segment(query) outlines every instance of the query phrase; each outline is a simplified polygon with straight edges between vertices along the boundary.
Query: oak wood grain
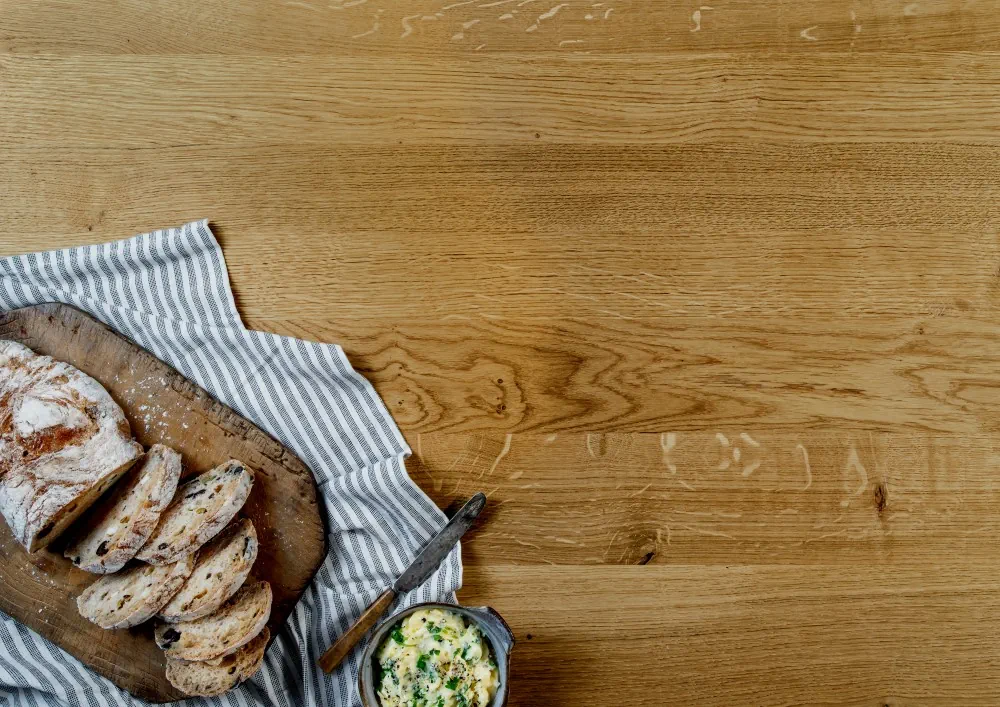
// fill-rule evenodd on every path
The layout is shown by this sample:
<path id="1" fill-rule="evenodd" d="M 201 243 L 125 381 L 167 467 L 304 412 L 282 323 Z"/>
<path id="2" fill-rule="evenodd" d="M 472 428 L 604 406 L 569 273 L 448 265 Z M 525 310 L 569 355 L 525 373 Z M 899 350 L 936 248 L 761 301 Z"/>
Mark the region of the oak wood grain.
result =
<path id="1" fill-rule="evenodd" d="M 320 327 L 303 333 L 318 338 L 353 334 L 321 329 L 329 320 L 377 320 L 376 333 L 398 322 L 466 317 L 643 319 L 705 315 L 733 322 L 749 315 L 838 317 L 993 313 L 1000 302 L 997 273 L 1000 256 L 1000 181 L 992 178 L 1000 153 L 996 148 L 967 145 L 746 145 L 738 143 L 615 148 L 606 146 L 474 147 L 277 147 L 245 148 L 201 147 L 135 151 L 26 148 L 11 150 L 0 179 L 9 207 L 0 212 L 0 231 L 10 234 L 0 250 L 7 254 L 117 238 L 132 232 L 210 215 L 225 248 L 244 316 L 265 326 L 276 318 L 310 319 Z M 434 282 L 434 302 L 425 301 L 426 282 Z"/>
<path id="2" fill-rule="evenodd" d="M 589 565 L 705 564 L 712 565 L 921 565 L 930 557 L 959 556 L 991 564 L 1000 527 L 1000 452 L 994 435 L 907 434 L 796 426 L 780 430 L 759 430 L 722 425 L 716 428 L 648 434 L 623 433 L 477 434 L 411 433 L 411 473 L 435 501 L 446 508 L 482 488 L 490 495 L 490 520 L 464 548 L 473 563 Z"/>
<path id="3" fill-rule="evenodd" d="M 235 457 L 255 471 L 252 493 L 240 513 L 253 521 L 259 541 L 259 554 L 253 569 L 254 576 L 270 583 L 273 596 L 268 624 L 274 634 L 280 629 L 326 555 L 324 523 L 318 509 L 316 483 L 309 469 L 288 449 L 147 352 L 75 308 L 64 305 L 42 305 L 6 312 L 0 320 L 0 338 L 18 340 L 36 351 L 72 364 L 101 383 L 125 412 L 137 440 L 146 447 L 161 442 L 182 453 L 182 477 L 202 472 Z M 75 599 L 97 576 L 75 568 L 62 554 L 62 537 L 49 548 L 28 555 L 4 525 L 0 522 L 0 609 L 32 628 L 123 689 L 143 699 L 162 703 L 185 698 L 165 677 L 166 658 L 153 640 L 152 623 L 115 631 L 104 630 L 80 616 Z"/>
<path id="4" fill-rule="evenodd" d="M 763 705 L 830 704 L 870 707 L 920 705 L 993 705 L 1000 688 L 991 642 L 996 634 L 1000 580 L 995 563 L 937 560 L 932 568 L 922 565 L 899 567 L 863 564 L 844 566 L 695 565 L 628 567 L 473 566 L 466 570 L 466 602 L 493 605 L 513 623 L 518 644 L 513 656 L 512 704 L 542 707 L 553 704 L 700 705 L 759 704 Z"/>
<path id="5" fill-rule="evenodd" d="M 797 239 L 800 253 L 818 238 L 856 239 L 859 250 L 868 240 L 891 253 L 920 254 L 924 268 L 940 260 L 944 271 L 968 267 L 954 259 L 996 255 L 997 237 L 990 229 L 1000 217 L 1000 187 L 993 178 L 1000 147 L 943 143 L 813 144 L 716 142 L 676 145 L 572 145 L 539 143 L 526 145 L 356 145 L 346 141 L 324 145 L 185 146 L 152 150 L 100 147 L 7 146 L 1 182 L 9 208 L 0 213 L 2 230 L 17 231 L 32 248 L 116 239 L 131 231 L 211 212 L 217 228 L 239 234 L 228 246 L 240 255 L 253 248 L 278 265 L 308 267 L 314 259 L 333 267 L 336 257 L 364 263 L 366 254 L 381 259 L 426 253 L 422 269 L 462 246 L 463 264 L 475 253 L 531 262 L 570 248 L 576 257 L 587 257 L 586 246 L 601 247 L 591 255 L 607 259 L 612 247 L 595 241 L 599 235 L 635 234 L 637 243 L 619 238 L 620 259 L 636 259 L 640 244 L 653 256 L 677 258 L 690 251 L 698 236 L 719 238 L 716 256 L 729 260 L 777 250 L 770 234 Z M 876 249 L 852 251 L 847 243 L 837 253 L 843 261 L 856 253 L 859 267 L 869 266 Z M 294 231 L 294 240 L 269 237 L 281 226 Z M 237 279 L 245 257 L 231 265 Z M 381 209 L 370 208 L 376 189 Z M 311 255 L 302 259 L 299 244 Z"/>
<path id="6" fill-rule="evenodd" d="M 465 603 L 495 605 L 517 632 L 511 705 L 992 705 L 1000 702 L 996 636 L 1000 351 L 999 15 L 995 3 L 945 0 L 663 2 L 499 0 L 290 0 L 274 3 L 6 0 L 0 19 L 0 254 L 92 243 L 208 216 L 224 249 L 240 311 L 249 327 L 340 344 L 383 397 L 413 448 L 409 471 L 442 508 L 480 489 L 491 495 L 485 519 L 464 541 Z"/>
<path id="7" fill-rule="evenodd" d="M 355 55 L 362 54 L 467 55 L 476 53 L 524 51 L 574 53 L 596 51 L 673 53 L 730 50 L 800 52 L 837 51 L 868 52 L 899 50 L 996 50 L 1000 27 L 992 3 L 976 2 L 878 0 L 863 2 L 818 0 L 759 2 L 740 0 L 710 4 L 672 0 L 651 3 L 632 0 L 525 3 L 521 0 L 414 0 L 403 4 L 380 0 L 293 0 L 255 5 L 252 10 L 220 0 L 185 0 L 167 5 L 132 0 L 97 7 L 82 1 L 6 0 L 5 31 L 0 38 L 0 52 L 58 54 L 266 54 Z M 106 31 L 93 32 L 95 24 Z"/>
<path id="8" fill-rule="evenodd" d="M 394 324 L 391 329 L 352 323 L 327 329 L 283 322 L 280 327 L 288 333 L 340 340 L 357 365 L 374 383 L 404 429 L 415 431 L 505 430 L 509 432 L 610 431 L 668 431 L 704 429 L 706 425 L 792 427 L 806 430 L 826 428 L 926 432 L 996 432 L 1000 389 L 999 329 L 991 322 L 962 317 L 962 305 L 929 305 L 924 316 L 886 317 L 868 309 L 865 316 L 823 319 L 819 312 L 795 312 L 795 319 L 756 318 L 753 312 L 732 312 L 716 319 L 663 317 L 653 321 L 637 321 L 643 302 L 638 293 L 646 278 L 620 292 L 595 295 L 593 308 L 619 307 L 633 319 L 621 319 L 569 303 L 552 303 L 552 312 L 563 319 L 513 322 L 508 319 Z M 430 357 L 423 353 L 430 346 L 438 346 L 443 355 Z M 631 309 L 625 299 L 630 293 L 637 300 Z"/>
<path id="9" fill-rule="evenodd" d="M 1000 67 L 971 53 L 885 53 L 875 60 L 863 54 L 785 56 L 736 53 L 665 56 L 626 53 L 551 57 L 541 54 L 468 57 L 460 63 L 387 55 L 335 57 L 293 56 L 76 56 L 0 55 L 5 104 L 0 137 L 6 144 L 30 146 L 113 146 L 145 149 L 205 143 L 240 145 L 293 141 L 304 144 L 350 141 L 355 144 L 415 143 L 468 144 L 545 141 L 580 144 L 665 144 L 727 140 L 784 140 L 818 142 L 980 142 L 996 145 L 1000 139 L 1000 106 L 995 93 Z"/>

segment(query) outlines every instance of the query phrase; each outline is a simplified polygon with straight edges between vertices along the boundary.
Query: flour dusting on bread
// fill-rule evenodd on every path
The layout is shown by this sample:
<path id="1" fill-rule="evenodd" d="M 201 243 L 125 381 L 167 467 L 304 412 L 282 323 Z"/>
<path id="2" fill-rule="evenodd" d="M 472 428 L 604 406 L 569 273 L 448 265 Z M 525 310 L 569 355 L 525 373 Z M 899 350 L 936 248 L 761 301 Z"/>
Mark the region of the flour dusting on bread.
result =
<path id="1" fill-rule="evenodd" d="M 56 538 L 139 458 L 143 449 L 132 439 L 130 426 L 121 409 L 98 382 L 72 366 L 35 353 L 19 343 L 0 340 L 0 510 L 16 538 L 31 552 L 41 548 Z"/>

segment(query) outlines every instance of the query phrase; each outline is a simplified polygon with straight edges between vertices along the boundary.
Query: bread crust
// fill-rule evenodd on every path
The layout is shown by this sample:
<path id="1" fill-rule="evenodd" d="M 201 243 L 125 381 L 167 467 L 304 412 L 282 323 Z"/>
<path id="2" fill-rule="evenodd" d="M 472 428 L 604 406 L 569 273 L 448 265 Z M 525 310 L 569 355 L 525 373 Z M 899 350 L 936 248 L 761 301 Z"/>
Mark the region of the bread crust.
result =
<path id="1" fill-rule="evenodd" d="M 166 676 L 172 685 L 187 695 L 196 696 L 216 696 L 224 693 L 253 676 L 261 666 L 270 637 L 270 630 L 266 627 L 249 642 L 231 655 L 205 662 L 195 662 L 172 659 L 167 659 Z"/>
<path id="2" fill-rule="evenodd" d="M 205 661 L 232 654 L 247 643 L 263 629 L 269 619 L 272 599 L 271 587 L 266 581 L 245 585 L 215 612 L 193 621 L 174 623 L 158 623 L 154 632 L 156 642 L 169 658 L 191 661 Z"/>
<path id="3" fill-rule="evenodd" d="M 181 475 L 181 458 L 179 453 L 163 445 L 154 444 L 142 459 L 91 512 L 84 515 L 76 525 L 83 533 L 66 548 L 64 555 L 79 568 L 92 573 L 105 574 L 116 572 L 135 556 L 156 528 L 162 513 L 173 499 Z"/>
<path id="4" fill-rule="evenodd" d="M 189 621 L 208 615 L 217 609 L 234 594 L 244 583 L 258 554 L 258 539 L 253 523 L 246 517 L 232 523 L 199 551 L 194 570 L 182 588 L 160 611 L 159 618 L 169 622 Z"/>
<path id="5" fill-rule="evenodd" d="M 193 558 L 187 557 L 171 565 L 159 567 L 137 563 L 123 571 L 102 577 L 89 586 L 77 599 L 77 606 L 82 616 L 105 629 L 125 628 L 135 626 L 153 617 L 172 596 L 178 591 L 194 568 Z"/>
<path id="6" fill-rule="evenodd" d="M 222 530 L 235 516 L 245 503 L 251 490 L 254 478 L 253 472 L 239 460 L 229 460 L 223 464 L 188 481 L 179 488 L 173 502 L 163 513 L 156 529 L 136 556 L 140 560 L 157 565 L 174 563 L 179 557 L 193 553 Z"/>
<path id="7" fill-rule="evenodd" d="M 132 439 L 130 426 L 121 409 L 98 382 L 70 365 L 36 353 L 14 341 L 0 340 L 0 510 L 16 538 L 31 552 L 46 546 L 57 537 L 131 466 L 142 455 L 142 447 Z"/>

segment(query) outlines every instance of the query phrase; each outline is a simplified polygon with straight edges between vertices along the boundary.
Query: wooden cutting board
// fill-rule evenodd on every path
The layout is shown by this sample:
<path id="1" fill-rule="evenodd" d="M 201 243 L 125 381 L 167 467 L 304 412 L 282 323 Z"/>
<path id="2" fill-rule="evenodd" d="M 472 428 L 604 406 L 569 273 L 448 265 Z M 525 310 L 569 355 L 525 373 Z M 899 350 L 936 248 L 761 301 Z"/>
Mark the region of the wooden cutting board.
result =
<path id="1" fill-rule="evenodd" d="M 256 471 L 255 485 L 242 512 L 256 524 L 260 550 L 252 574 L 271 583 L 274 596 L 269 628 L 276 634 L 326 555 L 325 529 L 317 502 L 317 488 L 311 472 L 294 453 L 157 358 L 79 310 L 66 305 L 46 304 L 0 314 L 0 338 L 16 340 L 36 351 L 70 363 L 99 381 L 122 407 L 132 426 L 134 435 L 145 447 L 160 441 L 182 454 L 184 476 L 204 471 L 228 459 L 237 457 Z M 0 609 L 58 645 L 132 695 L 153 702 L 171 702 L 185 697 L 166 681 L 164 656 L 154 642 L 151 622 L 128 630 L 105 631 L 79 616 L 74 600 L 97 576 L 78 570 L 61 555 L 62 543 L 58 540 L 48 549 L 29 555 L 11 534 L 5 523 L 0 522 Z"/>

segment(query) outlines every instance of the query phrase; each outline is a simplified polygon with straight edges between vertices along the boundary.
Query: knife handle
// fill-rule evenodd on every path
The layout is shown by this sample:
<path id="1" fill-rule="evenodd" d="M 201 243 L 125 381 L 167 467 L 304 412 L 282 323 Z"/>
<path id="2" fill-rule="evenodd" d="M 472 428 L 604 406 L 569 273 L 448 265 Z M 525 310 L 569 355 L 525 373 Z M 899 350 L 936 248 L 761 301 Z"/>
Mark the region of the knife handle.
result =
<path id="1" fill-rule="evenodd" d="M 396 596 L 395 592 L 390 588 L 384 591 L 365 611 L 357 620 L 322 656 L 318 662 L 321 668 L 328 673 L 332 672 L 342 661 L 368 631 L 375 626 L 391 605 Z"/>

